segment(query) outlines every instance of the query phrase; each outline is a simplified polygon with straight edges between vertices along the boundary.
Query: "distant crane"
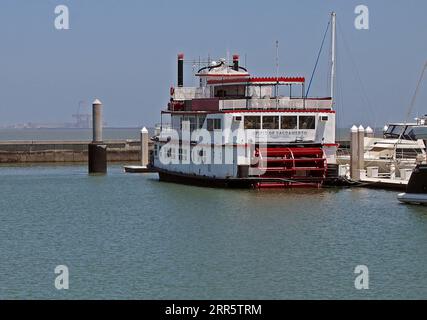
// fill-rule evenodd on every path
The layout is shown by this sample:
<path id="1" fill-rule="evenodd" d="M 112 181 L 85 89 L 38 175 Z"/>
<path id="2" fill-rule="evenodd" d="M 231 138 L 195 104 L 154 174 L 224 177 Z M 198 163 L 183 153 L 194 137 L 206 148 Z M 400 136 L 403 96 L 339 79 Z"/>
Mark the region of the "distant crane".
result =
<path id="1" fill-rule="evenodd" d="M 78 108 L 77 113 L 72 115 L 72 116 L 75 120 L 75 122 L 73 126 L 76 128 L 91 128 L 92 126 L 92 118 L 91 114 L 85 113 L 81 113 L 82 107 L 84 107 L 85 101 L 81 100 L 78 104 Z"/>

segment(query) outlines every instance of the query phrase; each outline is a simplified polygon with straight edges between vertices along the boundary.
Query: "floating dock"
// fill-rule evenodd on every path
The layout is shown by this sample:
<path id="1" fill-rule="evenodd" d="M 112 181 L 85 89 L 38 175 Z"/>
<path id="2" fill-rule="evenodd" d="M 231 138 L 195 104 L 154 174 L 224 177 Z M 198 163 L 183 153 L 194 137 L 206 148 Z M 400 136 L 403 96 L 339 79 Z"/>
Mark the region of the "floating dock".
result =
<path id="1" fill-rule="evenodd" d="M 405 191 L 408 184 L 408 180 L 397 179 L 385 178 L 375 178 L 363 177 L 360 181 L 364 186 L 374 188 L 387 189 L 394 190 Z"/>
<path id="2" fill-rule="evenodd" d="M 128 166 L 124 166 L 124 168 L 125 172 L 130 173 L 152 173 L 157 172 L 154 168 L 145 166 L 140 166 L 126 165 Z"/>

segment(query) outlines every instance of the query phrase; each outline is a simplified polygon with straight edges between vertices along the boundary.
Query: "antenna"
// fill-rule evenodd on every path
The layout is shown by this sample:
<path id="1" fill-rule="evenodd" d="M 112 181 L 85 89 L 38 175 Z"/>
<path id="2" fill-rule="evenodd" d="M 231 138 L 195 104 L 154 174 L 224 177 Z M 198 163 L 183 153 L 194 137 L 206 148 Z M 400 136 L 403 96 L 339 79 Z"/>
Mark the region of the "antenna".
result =
<path id="1" fill-rule="evenodd" d="M 279 76 L 279 42 L 277 39 L 275 43 L 276 45 L 276 79 L 278 82 Z"/>
<path id="2" fill-rule="evenodd" d="M 226 63 L 228 67 L 230 64 L 230 50 L 228 49 L 227 48 L 226 55 L 227 62 Z"/>
<path id="3" fill-rule="evenodd" d="M 279 92 L 278 83 L 279 85 L 279 42 L 280 41 L 276 40 L 276 76 L 276 85 L 275 89 L 276 93 L 275 92 L 276 100 L 276 108 L 278 108 L 279 104 L 278 98 Z"/>

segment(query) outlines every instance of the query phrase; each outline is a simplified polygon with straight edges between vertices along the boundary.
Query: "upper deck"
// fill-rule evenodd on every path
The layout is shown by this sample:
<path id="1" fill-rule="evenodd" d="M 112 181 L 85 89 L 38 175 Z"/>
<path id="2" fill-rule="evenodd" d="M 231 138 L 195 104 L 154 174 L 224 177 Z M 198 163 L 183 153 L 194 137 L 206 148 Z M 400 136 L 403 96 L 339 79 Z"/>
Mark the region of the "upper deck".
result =
<path id="1" fill-rule="evenodd" d="M 168 105 L 168 112 L 217 112 L 233 110 L 276 110 L 280 109 L 301 110 L 331 110 L 333 105 L 332 98 L 328 97 L 322 98 L 310 98 L 305 96 L 305 77 L 251 77 L 245 68 L 240 67 L 237 55 L 233 56 L 233 65 L 227 65 L 224 60 L 212 63 L 208 66 L 200 69 L 196 76 L 200 78 L 200 87 L 183 87 L 182 67 L 183 55 L 178 55 L 178 87 L 171 89 L 170 103 Z"/>

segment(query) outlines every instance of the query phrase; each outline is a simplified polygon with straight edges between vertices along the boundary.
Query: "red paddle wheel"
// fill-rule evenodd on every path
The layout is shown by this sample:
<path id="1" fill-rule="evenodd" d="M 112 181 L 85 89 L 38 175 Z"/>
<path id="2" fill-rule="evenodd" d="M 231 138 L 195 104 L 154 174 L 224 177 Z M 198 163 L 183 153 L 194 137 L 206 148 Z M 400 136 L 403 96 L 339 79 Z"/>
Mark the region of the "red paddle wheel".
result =
<path id="1" fill-rule="evenodd" d="M 266 148 L 256 148 L 255 155 L 258 159 L 258 164 L 252 167 L 257 168 L 260 172 L 259 176 L 262 181 L 258 182 L 257 186 L 261 188 L 294 187 L 320 187 L 326 177 L 327 169 L 327 162 L 322 148 L 306 147 L 293 148 L 273 147 Z"/>

